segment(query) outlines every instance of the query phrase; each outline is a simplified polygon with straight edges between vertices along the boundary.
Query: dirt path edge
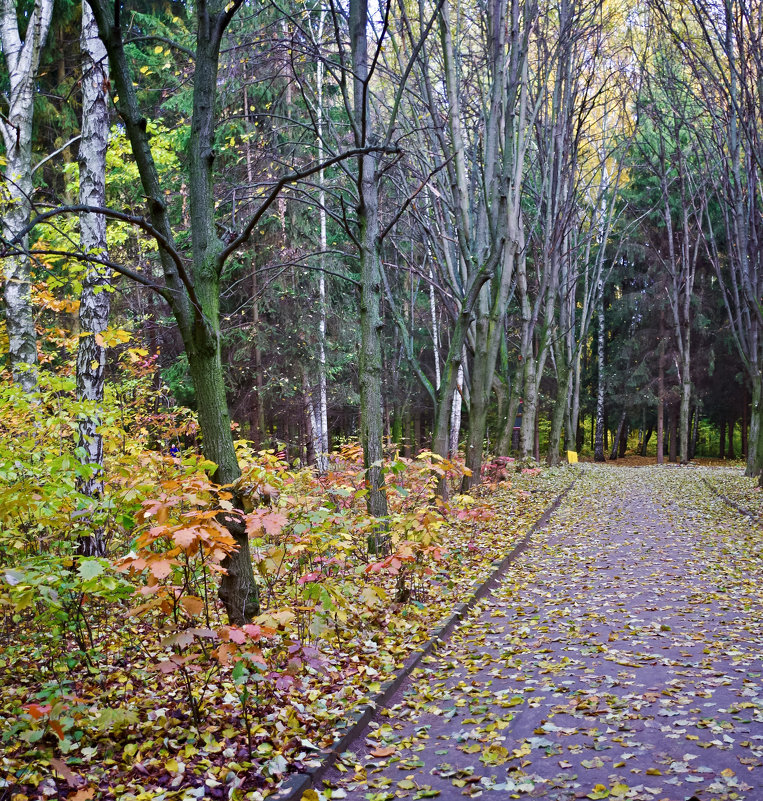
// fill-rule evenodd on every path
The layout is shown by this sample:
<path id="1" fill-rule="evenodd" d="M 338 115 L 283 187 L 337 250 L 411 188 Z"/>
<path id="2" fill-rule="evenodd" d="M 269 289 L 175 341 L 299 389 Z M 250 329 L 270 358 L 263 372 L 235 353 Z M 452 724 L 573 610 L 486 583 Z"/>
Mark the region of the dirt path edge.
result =
<path id="1" fill-rule="evenodd" d="M 383 684 L 381 690 L 363 707 L 352 714 L 347 730 L 327 751 L 323 751 L 320 764 L 304 772 L 292 774 L 270 798 L 276 801 L 298 801 L 309 788 L 318 788 L 321 781 L 343 752 L 347 751 L 356 740 L 363 736 L 369 722 L 378 709 L 385 706 L 418 666 L 441 642 L 445 641 L 468 612 L 500 583 L 509 565 L 528 548 L 533 534 L 546 525 L 576 482 L 577 476 L 554 500 L 511 551 L 498 562 L 494 562 L 494 568 L 485 579 L 472 585 L 465 600 L 455 606 L 451 614 L 433 630 L 432 634 L 425 644 L 410 655 L 403 666 L 394 677 Z"/>

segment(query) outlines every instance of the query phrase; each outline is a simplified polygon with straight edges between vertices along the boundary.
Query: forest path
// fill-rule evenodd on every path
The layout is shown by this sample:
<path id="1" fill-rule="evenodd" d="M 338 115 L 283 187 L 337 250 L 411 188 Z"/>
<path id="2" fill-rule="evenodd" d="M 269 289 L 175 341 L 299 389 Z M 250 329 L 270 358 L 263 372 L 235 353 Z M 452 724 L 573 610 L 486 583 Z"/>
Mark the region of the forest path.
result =
<path id="1" fill-rule="evenodd" d="M 345 755 L 346 774 L 332 773 L 340 797 L 378 801 L 399 798 L 537 798 L 566 800 L 580 798 L 763 800 L 763 612 L 763 534 L 718 500 L 691 469 L 658 467 L 633 470 L 588 467 L 546 528 L 536 533 L 533 544 L 509 569 L 503 582 L 402 689 L 389 708 L 381 710 L 354 754 Z"/>

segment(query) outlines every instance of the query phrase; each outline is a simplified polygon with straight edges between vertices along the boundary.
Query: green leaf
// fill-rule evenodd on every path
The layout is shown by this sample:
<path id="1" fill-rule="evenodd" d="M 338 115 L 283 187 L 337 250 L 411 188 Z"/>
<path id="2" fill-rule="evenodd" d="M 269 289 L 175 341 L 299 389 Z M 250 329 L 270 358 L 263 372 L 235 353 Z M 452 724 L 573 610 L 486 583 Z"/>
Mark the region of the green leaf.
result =
<path id="1" fill-rule="evenodd" d="M 84 558 L 78 566 L 78 572 L 81 578 L 85 581 L 87 581 L 95 578 L 103 573 L 105 568 L 103 562 L 97 558 Z"/>

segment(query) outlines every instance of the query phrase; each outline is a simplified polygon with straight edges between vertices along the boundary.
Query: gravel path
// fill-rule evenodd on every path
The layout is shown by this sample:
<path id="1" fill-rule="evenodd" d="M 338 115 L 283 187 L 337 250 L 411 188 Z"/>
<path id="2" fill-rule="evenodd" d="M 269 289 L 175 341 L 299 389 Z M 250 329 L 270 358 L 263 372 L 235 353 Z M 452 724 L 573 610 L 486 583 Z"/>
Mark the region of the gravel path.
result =
<path id="1" fill-rule="evenodd" d="M 763 532 L 718 500 L 691 469 L 667 468 L 618 469 L 588 468 L 545 530 L 539 531 L 531 548 L 510 567 L 505 580 L 373 722 L 366 737 L 335 771 L 332 797 L 384 801 L 397 798 L 537 798 L 566 800 L 580 798 L 763 800 L 763 598 Z"/>

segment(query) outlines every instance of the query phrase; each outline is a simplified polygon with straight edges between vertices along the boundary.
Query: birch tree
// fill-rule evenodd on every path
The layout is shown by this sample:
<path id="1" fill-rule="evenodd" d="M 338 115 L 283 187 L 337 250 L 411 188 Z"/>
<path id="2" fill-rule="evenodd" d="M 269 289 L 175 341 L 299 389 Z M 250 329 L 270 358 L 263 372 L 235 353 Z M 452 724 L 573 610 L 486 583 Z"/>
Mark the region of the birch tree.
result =
<path id="1" fill-rule="evenodd" d="M 99 421 L 98 405 L 103 401 L 106 357 L 106 348 L 100 335 L 108 327 L 110 306 L 110 285 L 108 268 L 95 262 L 89 262 L 83 277 L 79 311 L 80 327 L 76 367 L 77 395 L 90 406 L 79 418 L 78 448 L 81 460 L 91 473 L 80 482 L 80 491 L 96 500 L 103 495 L 103 439 L 98 429 Z M 98 27 L 89 5 L 85 1 L 82 5 L 81 49 L 82 53 L 82 123 L 79 156 L 79 204 L 86 207 L 104 207 L 106 203 L 106 157 L 109 133 L 108 86 L 109 78 L 107 54 L 98 34 Z M 83 254 L 107 257 L 106 219 L 103 214 L 84 211 L 80 215 L 80 248 Z M 104 545 L 98 531 L 80 542 L 80 549 L 87 555 L 103 555 Z"/>
<path id="2" fill-rule="evenodd" d="M 0 116 L 0 130 L 4 141 L 6 162 L 4 179 L 2 231 L 6 242 L 14 239 L 28 226 L 32 205 L 32 134 L 35 88 L 34 83 L 50 25 L 54 0 L 36 0 L 27 21 L 25 36 L 21 38 L 19 27 L 19 11 L 15 0 L 0 0 L 0 41 L 9 79 L 9 88 L 5 100 L 6 108 Z M 5 314 L 9 341 L 9 358 L 14 380 L 27 392 L 33 391 L 37 383 L 37 342 L 31 296 L 31 272 L 26 236 L 18 244 L 20 252 L 5 257 L 3 266 Z"/>

